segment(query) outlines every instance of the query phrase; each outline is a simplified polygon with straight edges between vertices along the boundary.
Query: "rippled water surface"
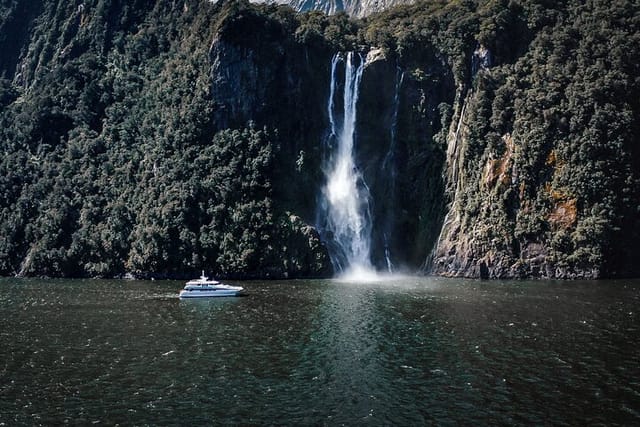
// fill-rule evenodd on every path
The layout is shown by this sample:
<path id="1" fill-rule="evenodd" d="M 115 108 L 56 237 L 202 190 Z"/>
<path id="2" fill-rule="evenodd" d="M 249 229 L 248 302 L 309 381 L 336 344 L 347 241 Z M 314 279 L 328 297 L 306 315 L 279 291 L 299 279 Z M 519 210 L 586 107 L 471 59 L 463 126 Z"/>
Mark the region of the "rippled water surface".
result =
<path id="1" fill-rule="evenodd" d="M 589 425 L 598 423 L 628 425 L 640 423 L 640 281 L 592 282 L 489 282 L 420 278 L 398 278 L 370 284 L 333 281 L 242 282 L 251 295 L 241 298 L 179 301 L 180 282 L 0 279 L 0 425 L 62 424 L 166 424 L 411 425 L 473 425 L 520 424 Z"/>

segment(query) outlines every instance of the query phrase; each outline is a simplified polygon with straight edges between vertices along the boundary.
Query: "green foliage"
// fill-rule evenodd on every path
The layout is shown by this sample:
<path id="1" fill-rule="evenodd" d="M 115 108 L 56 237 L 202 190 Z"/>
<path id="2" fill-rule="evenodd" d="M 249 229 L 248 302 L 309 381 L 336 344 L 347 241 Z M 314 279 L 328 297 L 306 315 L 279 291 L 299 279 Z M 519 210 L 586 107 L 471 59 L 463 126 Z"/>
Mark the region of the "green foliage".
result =
<path id="1" fill-rule="evenodd" d="M 604 2 L 568 2 L 542 10 L 539 2 L 522 2 L 515 7 L 502 2 L 488 2 L 480 11 L 487 14 L 480 26 L 479 41 L 490 46 L 508 35 L 527 34 L 519 24 L 527 21 L 532 39 L 526 50 L 516 56 L 505 48 L 498 58 L 498 65 L 476 76 L 472 103 L 468 105 L 469 135 L 464 154 L 466 164 L 464 181 L 476 183 L 466 187 L 461 197 L 463 214 L 470 229 L 488 226 L 503 229 L 499 234 L 510 235 L 519 242 L 515 250 L 506 252 L 516 260 L 520 255 L 517 248 L 540 243 L 547 245 L 546 257 L 562 270 L 559 275 L 566 277 L 634 274 L 637 269 L 628 254 L 636 251 L 639 234 L 637 226 L 640 170 L 638 166 L 637 129 L 639 82 L 634 64 L 639 60 L 638 35 L 640 16 L 638 5 L 630 1 Z M 487 187 L 481 176 L 491 159 L 500 159 L 504 150 L 491 143 L 493 135 L 509 135 L 515 145 L 513 156 L 508 170 L 510 182 L 507 187 Z M 504 194 L 503 203 L 496 203 L 495 195 Z M 511 59 L 516 61 L 500 64 L 500 60 Z"/>
<path id="2" fill-rule="evenodd" d="M 274 215 L 270 196 L 271 192 L 270 171 L 273 167 L 273 159 L 272 148 L 264 131 L 243 130 L 245 131 L 223 131 L 216 136 L 207 150 L 211 152 L 209 165 L 204 161 L 198 162 L 205 170 L 211 170 L 206 182 L 210 188 L 217 188 L 216 199 L 209 202 L 206 212 L 211 219 L 204 227 L 200 240 L 205 242 L 203 249 L 221 269 L 226 274 L 250 273 L 258 271 L 266 266 L 270 258 L 274 256 L 273 227 Z"/>
<path id="3" fill-rule="evenodd" d="M 280 220 L 290 216 L 274 207 L 271 176 L 274 168 L 274 139 L 267 131 L 250 128 L 215 132 L 208 51 L 212 35 L 221 25 L 234 26 L 210 2 L 164 2 L 128 5 L 84 2 L 84 12 L 76 7 L 49 4 L 44 12 L 59 17 L 51 22 L 38 22 L 34 39 L 50 44 L 45 57 L 37 42 L 25 60 L 24 89 L 22 93 L 8 80 L 0 79 L 0 146 L 6 154 L 0 161 L 0 274 L 109 277 L 131 273 L 138 276 L 186 275 L 204 269 L 216 274 L 243 276 L 319 274 L 329 261 L 314 265 L 300 261 L 310 250 L 323 252 L 316 237 L 308 237 L 304 224 Z M 294 14 L 287 8 L 267 7 L 269 18 L 256 11 L 236 25 L 262 23 L 262 31 L 294 31 Z M 286 258 L 280 243 L 282 237 L 302 244 Z M 48 66 L 30 68 L 36 56 Z M 98 26 L 107 25 L 114 30 L 101 34 Z M 66 48 L 75 55 L 60 53 Z"/>
<path id="4" fill-rule="evenodd" d="M 543 0 L 420 1 L 356 21 L 341 13 L 330 17 L 317 12 L 296 14 L 288 7 L 233 1 L 214 3 L 202 0 L 49 2 L 18 0 L 0 4 L 0 169 L 0 274 L 102 276 L 125 274 L 171 276 L 205 269 L 216 274 L 247 276 L 327 274 L 328 259 L 315 231 L 307 224 L 311 196 L 297 194 L 317 181 L 321 156 L 317 141 L 299 141 L 304 129 L 322 127 L 322 117 L 301 118 L 313 103 L 325 108 L 329 57 L 334 51 L 382 49 L 388 60 L 406 72 L 398 128 L 406 164 L 399 168 L 405 206 L 402 221 L 407 237 L 424 252 L 437 239 L 436 218 L 442 218 L 442 175 L 452 124 L 462 114 L 456 187 L 461 230 L 475 254 L 495 253 L 521 263 L 521 249 L 539 243 L 554 266 L 575 275 L 627 274 L 637 270 L 632 259 L 637 250 L 640 195 L 640 123 L 640 9 L 632 0 L 549 1 Z M 255 63 L 272 60 L 270 73 L 240 77 L 252 82 L 266 76 L 273 80 L 260 106 L 259 126 L 231 120 L 235 129 L 220 129 L 218 94 L 212 92 L 212 71 L 211 42 L 215 39 L 249 50 Z M 302 86 L 289 62 L 304 55 L 305 72 L 314 73 L 314 87 L 297 92 L 306 99 L 282 99 L 284 86 Z M 481 68 L 474 53 L 480 46 L 492 54 L 489 68 Z"/>

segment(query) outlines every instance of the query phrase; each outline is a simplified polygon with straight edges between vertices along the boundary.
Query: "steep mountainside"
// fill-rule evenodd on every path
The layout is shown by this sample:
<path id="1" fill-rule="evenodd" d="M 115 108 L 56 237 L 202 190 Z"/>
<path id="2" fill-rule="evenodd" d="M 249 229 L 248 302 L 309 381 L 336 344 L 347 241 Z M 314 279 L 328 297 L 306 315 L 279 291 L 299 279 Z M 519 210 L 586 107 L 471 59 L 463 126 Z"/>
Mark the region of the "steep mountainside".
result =
<path id="1" fill-rule="evenodd" d="M 314 231 L 293 211 L 297 206 L 285 202 L 289 188 L 277 183 L 296 169 L 281 158 L 302 150 L 282 138 L 276 129 L 259 127 L 247 120 L 260 117 L 258 93 L 243 117 L 240 111 L 225 112 L 226 89 L 235 90 L 221 80 L 233 70 L 234 53 L 244 48 L 238 43 L 264 42 L 264 50 L 252 51 L 281 58 L 289 29 L 257 13 L 247 19 L 254 30 L 265 31 L 254 39 L 237 40 L 242 23 L 238 18 L 235 29 L 228 25 L 234 18 L 233 4 L 223 14 L 217 6 L 203 1 L 171 2 L 140 1 L 126 2 L 96 0 L 77 2 L 12 2 L 1 11 L 5 25 L 26 27 L 22 45 L 15 45 L 11 37 L 2 38 L 1 90 L 0 139 L 5 154 L 0 165 L 0 274 L 67 276 L 110 276 L 131 273 L 138 276 L 191 275 L 203 268 L 220 275 L 249 277 L 329 275 L 330 269 L 326 252 Z M 302 128 L 299 122 L 281 126 L 286 137 L 313 135 L 313 126 Z M 290 102 L 302 99 L 308 85 L 292 80 Z M 271 87 L 266 80 L 258 85 L 269 95 L 280 93 L 279 77 Z M 304 69 L 302 58 L 289 58 L 295 70 L 286 70 L 294 79 L 297 68 Z M 232 93 L 231 97 L 238 101 L 243 93 Z M 258 70 L 247 65 L 246 72 Z"/>
<path id="2" fill-rule="evenodd" d="M 235 1 L 215 3 L 203 0 L 130 1 L 112 0 L 38 1 L 14 0 L 0 3 L 0 147 L 5 154 L 0 162 L 0 274 L 67 276 L 183 276 L 205 269 L 215 274 L 240 277 L 326 276 L 332 273 L 330 234 L 322 230 L 319 205 L 331 148 L 330 121 L 341 121 L 345 100 L 329 98 L 346 86 L 346 52 L 363 62 L 353 140 L 360 184 L 368 193 L 371 263 L 380 269 L 408 269 L 454 276 L 579 278 L 640 275 L 640 265 L 634 261 L 640 245 L 640 6 L 632 0 L 550 2 L 546 0 L 426 1 L 393 8 L 362 20 L 316 12 L 298 14 L 288 7 Z"/>

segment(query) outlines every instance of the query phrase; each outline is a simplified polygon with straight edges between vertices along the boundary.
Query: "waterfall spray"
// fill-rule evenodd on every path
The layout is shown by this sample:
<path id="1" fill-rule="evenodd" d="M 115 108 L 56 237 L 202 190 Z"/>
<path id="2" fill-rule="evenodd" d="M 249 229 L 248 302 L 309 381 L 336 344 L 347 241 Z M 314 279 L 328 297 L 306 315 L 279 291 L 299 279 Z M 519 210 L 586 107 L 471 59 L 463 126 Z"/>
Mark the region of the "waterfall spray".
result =
<path id="1" fill-rule="evenodd" d="M 371 218 L 369 202 L 370 198 L 369 191 L 360 172 L 357 167 L 354 156 L 357 106 L 359 87 L 364 67 L 363 57 L 350 52 L 345 57 L 338 53 L 332 60 L 330 92 L 328 106 L 328 115 L 330 123 L 329 140 L 330 153 L 324 168 L 326 183 L 322 190 L 321 199 L 319 206 L 319 228 L 328 246 L 334 269 L 340 273 L 356 272 L 361 273 L 374 271 L 370 259 L 371 233 Z M 345 63 L 345 76 L 343 92 L 343 118 L 341 127 L 336 122 L 335 97 L 338 86 L 336 69 L 339 63 Z"/>

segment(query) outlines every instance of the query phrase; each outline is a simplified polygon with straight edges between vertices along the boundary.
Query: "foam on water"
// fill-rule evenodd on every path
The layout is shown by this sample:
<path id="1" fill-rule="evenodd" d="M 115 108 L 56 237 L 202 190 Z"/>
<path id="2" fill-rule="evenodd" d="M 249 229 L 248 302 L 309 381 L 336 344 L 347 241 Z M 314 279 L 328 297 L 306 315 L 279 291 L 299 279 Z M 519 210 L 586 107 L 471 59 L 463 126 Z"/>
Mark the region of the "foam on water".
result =
<path id="1" fill-rule="evenodd" d="M 336 277 L 336 281 L 343 283 L 360 284 L 384 283 L 386 284 L 393 285 L 401 282 L 405 282 L 409 281 L 413 278 L 417 278 L 417 276 L 412 276 L 399 273 L 382 272 L 374 270 L 371 266 L 356 264 L 351 266 L 348 270 Z"/>

